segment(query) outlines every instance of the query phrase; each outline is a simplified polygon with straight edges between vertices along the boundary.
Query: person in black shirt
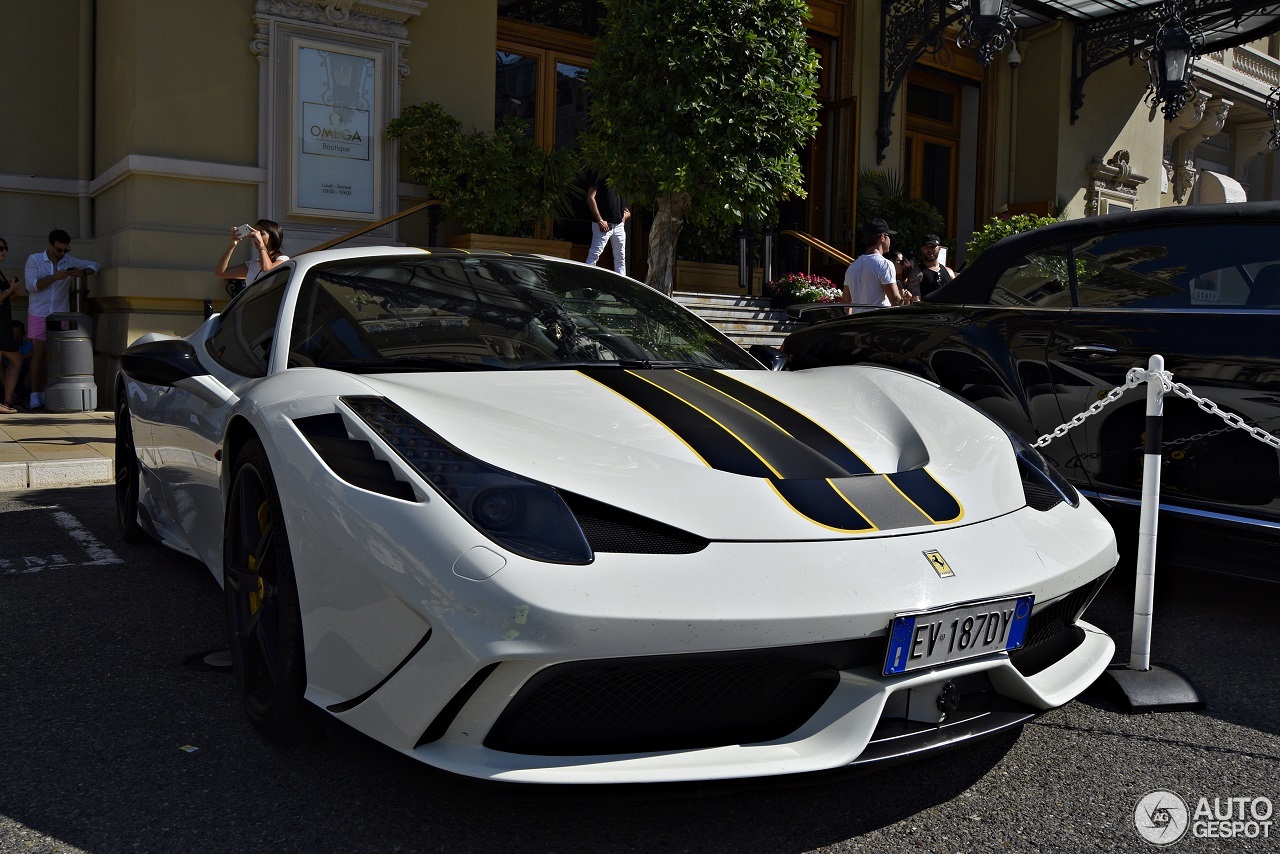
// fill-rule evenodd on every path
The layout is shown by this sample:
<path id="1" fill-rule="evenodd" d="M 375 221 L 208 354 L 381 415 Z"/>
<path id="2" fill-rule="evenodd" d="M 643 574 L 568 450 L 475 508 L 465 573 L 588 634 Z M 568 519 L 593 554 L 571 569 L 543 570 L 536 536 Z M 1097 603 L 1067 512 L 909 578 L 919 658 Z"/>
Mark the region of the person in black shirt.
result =
<path id="1" fill-rule="evenodd" d="M 586 193 L 587 205 L 594 218 L 591 228 L 591 242 L 586 263 L 592 265 L 597 263 L 607 241 L 611 244 L 615 272 L 625 275 L 625 225 L 630 216 L 629 206 L 609 184 L 605 178 L 599 175 L 590 177 Z"/>
<path id="2" fill-rule="evenodd" d="M 927 234 L 920 249 L 922 262 L 912 275 L 910 281 L 911 289 L 922 299 L 953 279 L 955 275 L 954 271 L 939 262 L 940 240 L 936 234 Z"/>

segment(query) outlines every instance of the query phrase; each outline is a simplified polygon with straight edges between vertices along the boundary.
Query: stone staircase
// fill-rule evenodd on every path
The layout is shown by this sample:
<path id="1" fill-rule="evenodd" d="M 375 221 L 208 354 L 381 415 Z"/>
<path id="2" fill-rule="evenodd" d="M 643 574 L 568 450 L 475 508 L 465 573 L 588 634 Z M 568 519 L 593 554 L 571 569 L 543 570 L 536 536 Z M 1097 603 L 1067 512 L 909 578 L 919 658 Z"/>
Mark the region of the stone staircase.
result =
<path id="1" fill-rule="evenodd" d="M 744 348 L 757 343 L 778 347 L 789 333 L 806 326 L 790 318 L 784 311 L 771 308 L 769 299 L 730 295 L 675 291 L 673 298 L 716 327 Z"/>

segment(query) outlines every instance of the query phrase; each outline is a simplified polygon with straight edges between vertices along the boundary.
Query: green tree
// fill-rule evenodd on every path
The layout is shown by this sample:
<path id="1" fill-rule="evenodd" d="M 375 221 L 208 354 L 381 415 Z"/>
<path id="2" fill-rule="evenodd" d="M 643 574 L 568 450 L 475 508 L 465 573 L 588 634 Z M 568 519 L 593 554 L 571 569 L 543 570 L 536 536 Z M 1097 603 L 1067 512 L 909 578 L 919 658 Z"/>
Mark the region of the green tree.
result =
<path id="1" fill-rule="evenodd" d="M 582 137 L 587 163 L 607 176 L 624 197 L 655 212 L 650 235 L 647 284 L 665 293 L 671 293 L 677 239 L 686 218 L 696 223 L 738 223 L 758 218 L 782 198 L 805 195 L 798 151 L 817 131 L 817 55 L 808 46 L 803 22 L 808 15 L 806 0 L 604 0 L 606 14 L 604 35 L 588 83 L 591 99 L 588 128 Z"/>
<path id="2" fill-rule="evenodd" d="M 532 236 L 540 224 L 569 212 L 577 166 L 575 152 L 562 148 L 547 154 L 527 135 L 525 123 L 509 118 L 490 133 L 464 130 L 462 123 L 434 102 L 406 106 L 398 117 L 389 122 L 387 137 L 399 140 L 406 160 L 408 175 L 442 203 L 444 213 L 465 231 L 520 237 Z"/>

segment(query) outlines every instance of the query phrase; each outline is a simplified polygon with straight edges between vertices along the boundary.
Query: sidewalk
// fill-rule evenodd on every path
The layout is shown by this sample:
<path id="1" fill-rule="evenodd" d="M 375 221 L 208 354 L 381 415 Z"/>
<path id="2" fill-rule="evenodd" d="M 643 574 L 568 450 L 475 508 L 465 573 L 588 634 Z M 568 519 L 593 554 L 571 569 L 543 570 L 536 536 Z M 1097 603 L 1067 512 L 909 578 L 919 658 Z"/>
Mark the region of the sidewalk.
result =
<path id="1" fill-rule="evenodd" d="M 114 413 L 110 411 L 60 413 L 40 410 L 0 415 L 0 491 L 113 483 Z"/>

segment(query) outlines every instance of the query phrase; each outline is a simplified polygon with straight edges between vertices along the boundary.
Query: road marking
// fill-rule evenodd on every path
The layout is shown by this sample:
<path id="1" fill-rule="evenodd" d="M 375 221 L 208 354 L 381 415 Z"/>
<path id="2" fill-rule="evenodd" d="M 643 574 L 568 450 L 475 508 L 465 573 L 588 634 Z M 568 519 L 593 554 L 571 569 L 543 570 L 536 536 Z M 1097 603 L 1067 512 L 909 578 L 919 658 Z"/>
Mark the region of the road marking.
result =
<path id="1" fill-rule="evenodd" d="M 56 505 L 30 508 L 36 510 L 44 509 L 55 511 L 50 515 L 53 519 L 84 553 L 88 560 L 74 561 L 62 553 L 54 553 L 46 556 L 30 555 L 14 558 L 0 558 L 0 575 L 32 574 L 48 569 L 78 566 L 100 566 L 125 563 L 122 559 L 99 541 L 73 516 Z"/>

